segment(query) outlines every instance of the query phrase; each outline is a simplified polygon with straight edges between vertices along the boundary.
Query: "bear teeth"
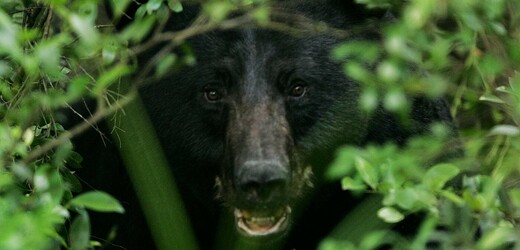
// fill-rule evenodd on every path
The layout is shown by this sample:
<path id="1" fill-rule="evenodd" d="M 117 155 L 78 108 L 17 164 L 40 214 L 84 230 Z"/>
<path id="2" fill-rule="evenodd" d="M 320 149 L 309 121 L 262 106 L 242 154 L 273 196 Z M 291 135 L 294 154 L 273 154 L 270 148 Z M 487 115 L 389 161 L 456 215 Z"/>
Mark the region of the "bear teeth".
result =
<path id="1" fill-rule="evenodd" d="M 254 212 L 248 211 L 235 208 L 235 217 L 237 221 L 237 225 L 240 232 L 244 233 L 249 236 L 262 236 L 277 233 L 284 230 L 287 226 L 288 222 L 288 216 L 291 212 L 290 206 L 285 206 L 274 212 L 274 215 L 268 216 L 261 215 L 256 212 L 256 217 Z"/>
<path id="2" fill-rule="evenodd" d="M 253 217 L 249 219 L 247 219 L 248 221 L 264 223 L 267 222 L 273 222 L 277 219 L 273 216 L 269 217 Z"/>

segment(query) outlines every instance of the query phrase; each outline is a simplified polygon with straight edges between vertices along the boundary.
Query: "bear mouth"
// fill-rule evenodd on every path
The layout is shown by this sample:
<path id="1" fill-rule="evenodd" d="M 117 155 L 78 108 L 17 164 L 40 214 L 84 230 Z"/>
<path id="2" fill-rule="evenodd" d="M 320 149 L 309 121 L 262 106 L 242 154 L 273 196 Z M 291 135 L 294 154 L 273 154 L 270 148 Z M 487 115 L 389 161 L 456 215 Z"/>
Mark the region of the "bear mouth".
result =
<path id="1" fill-rule="evenodd" d="M 234 212 L 235 218 L 239 232 L 247 236 L 254 237 L 262 236 L 266 236 L 279 233 L 285 231 L 289 223 L 289 217 L 291 213 L 291 208 L 288 206 L 284 206 L 279 208 L 272 211 L 253 211 L 242 209 L 235 208 Z"/>

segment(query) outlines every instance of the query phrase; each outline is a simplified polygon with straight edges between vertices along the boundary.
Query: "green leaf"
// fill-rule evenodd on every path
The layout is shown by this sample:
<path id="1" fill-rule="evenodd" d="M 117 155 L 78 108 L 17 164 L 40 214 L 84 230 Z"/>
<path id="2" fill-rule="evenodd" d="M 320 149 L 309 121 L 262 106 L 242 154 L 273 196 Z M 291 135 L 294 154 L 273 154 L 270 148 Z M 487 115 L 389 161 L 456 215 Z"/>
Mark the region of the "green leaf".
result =
<path id="1" fill-rule="evenodd" d="M 498 56 L 488 53 L 490 54 L 486 54 L 481 58 L 479 66 L 481 71 L 484 77 L 492 77 L 501 74 L 501 73 L 504 69 L 504 59 Z"/>
<path id="2" fill-rule="evenodd" d="M 209 16 L 212 22 L 219 22 L 225 19 L 234 7 L 234 6 L 231 2 L 225 1 L 211 1 L 203 5 L 204 9 L 204 10 Z"/>
<path id="3" fill-rule="evenodd" d="M 371 232 L 366 236 L 362 240 L 359 245 L 359 249 L 369 250 L 370 249 L 380 249 L 377 247 L 379 247 L 385 243 L 385 238 L 387 238 L 389 233 L 385 230 L 378 230 L 380 231 L 375 231 Z"/>
<path id="4" fill-rule="evenodd" d="M 65 168 L 60 172 L 62 178 L 69 190 L 76 193 L 82 191 L 82 187 L 81 183 L 77 177 L 72 172 Z"/>
<path id="5" fill-rule="evenodd" d="M 411 210 L 416 208 L 418 201 L 418 195 L 415 189 L 413 188 L 405 188 L 403 189 L 398 189 L 396 190 L 395 199 L 396 203 L 402 208 L 407 210 Z"/>
<path id="6" fill-rule="evenodd" d="M 76 33 L 80 36 L 81 40 L 85 42 L 88 46 L 95 46 L 99 40 L 99 34 L 94 27 L 94 23 L 87 17 L 82 16 L 75 14 L 71 14 L 68 21 L 69 21 L 72 27 Z"/>
<path id="7" fill-rule="evenodd" d="M 78 153 L 74 151 L 71 151 L 67 159 L 66 160 L 67 167 L 71 167 L 77 169 L 81 168 L 81 162 L 83 161 L 83 157 Z"/>
<path id="8" fill-rule="evenodd" d="M 403 91 L 401 90 L 395 89 L 391 89 L 385 96 L 383 102 L 385 109 L 386 109 L 390 111 L 394 111 L 394 112 L 403 110 L 406 106 L 407 104 L 407 98 Z"/>
<path id="9" fill-rule="evenodd" d="M 396 223 L 404 219 L 404 215 L 394 208 L 392 207 L 384 207 L 380 209 L 379 209 L 377 213 L 378 217 L 382 219 L 384 221 L 388 223 Z"/>
<path id="10" fill-rule="evenodd" d="M 264 24 L 268 24 L 268 23 L 270 19 L 270 10 L 268 7 L 264 6 L 261 6 L 257 8 L 252 12 L 252 15 L 256 21 L 257 22 L 262 25 Z"/>
<path id="11" fill-rule="evenodd" d="M 0 9 L 0 52 L 9 52 L 10 49 L 16 49 L 16 53 L 17 52 L 19 47 L 16 39 L 18 33 L 19 27 L 13 24 L 9 15 L 7 15 L 4 11 Z"/>
<path id="12" fill-rule="evenodd" d="M 109 3 L 112 9 L 112 14 L 116 17 L 114 18 L 119 19 L 124 13 L 124 12 L 132 1 L 133 0 L 110 0 Z"/>
<path id="13" fill-rule="evenodd" d="M 430 189 L 435 190 L 439 190 L 450 180 L 459 174 L 460 170 L 455 166 L 451 164 L 443 163 L 434 166 L 429 169 L 426 173 L 424 178 L 424 182 Z"/>
<path id="14" fill-rule="evenodd" d="M 504 247 L 507 243 L 515 241 L 518 237 L 513 228 L 503 227 L 498 227 L 493 229 L 492 229 L 484 234 L 480 240 L 479 240 L 477 245 L 477 249 L 481 250 L 500 249 L 509 249 L 507 248 L 499 248 Z"/>
<path id="15" fill-rule="evenodd" d="M 482 96 L 478 99 L 481 101 L 489 102 L 494 103 L 501 104 L 505 104 L 505 102 L 503 100 L 496 96 L 491 94 L 487 94 Z"/>
<path id="16" fill-rule="evenodd" d="M 93 91 L 97 95 L 101 95 L 103 91 L 107 88 L 112 84 L 118 81 L 121 77 L 125 76 L 131 72 L 131 67 L 125 64 L 119 64 L 112 68 L 106 72 L 103 73 L 98 79 Z"/>
<path id="17" fill-rule="evenodd" d="M 464 199 L 452 192 L 451 191 L 443 190 L 442 192 L 441 190 L 441 195 L 452 202 L 460 206 L 463 205 L 464 205 L 465 202 Z"/>
<path id="18" fill-rule="evenodd" d="M 322 241 L 318 247 L 319 250 L 335 250 L 339 249 L 346 250 L 353 250 L 358 249 L 353 243 L 348 241 L 344 241 L 332 238 L 326 238 L 326 239 Z"/>
<path id="19" fill-rule="evenodd" d="M 377 67 L 377 70 L 378 78 L 384 82 L 391 83 L 392 83 L 396 82 L 399 78 L 401 73 L 399 68 L 397 64 L 395 62 L 389 61 L 384 61 L 380 63 L 379 63 Z"/>
<path id="20" fill-rule="evenodd" d="M 74 101 L 82 97 L 86 91 L 88 85 L 91 80 L 86 76 L 82 75 L 75 78 L 71 80 L 70 84 L 67 90 L 67 97 L 72 101 Z"/>
<path id="21" fill-rule="evenodd" d="M 376 90 L 373 88 L 365 88 L 360 97 L 359 103 L 362 110 L 368 113 L 371 113 L 376 110 L 379 104 L 378 94 Z"/>
<path id="22" fill-rule="evenodd" d="M 370 163 L 361 157 L 359 157 L 359 156 L 355 158 L 355 162 L 354 164 L 357 170 L 363 179 L 372 189 L 376 189 L 378 185 L 378 173 L 377 169 L 373 167 Z"/>
<path id="23" fill-rule="evenodd" d="M 171 54 L 167 55 L 157 64 L 156 69 L 156 73 L 158 76 L 162 76 L 169 72 L 171 72 L 171 70 L 177 58 L 175 54 Z"/>
<path id="24" fill-rule="evenodd" d="M 517 188 L 509 191 L 509 196 L 514 206 L 516 206 L 520 213 L 520 189 L 518 188 Z"/>
<path id="25" fill-rule="evenodd" d="M 134 21 L 127 27 L 121 32 L 121 38 L 126 41 L 138 42 L 144 39 L 149 33 L 154 26 L 156 18 L 152 15 L 148 15 L 141 18 L 137 19 Z M 142 7 L 138 8 L 142 10 Z"/>
<path id="26" fill-rule="evenodd" d="M 341 181 L 342 189 L 345 190 L 361 191 L 366 189 L 366 186 L 359 182 L 349 177 L 343 177 Z"/>
<path id="27" fill-rule="evenodd" d="M 488 135 L 500 135 L 511 136 L 516 136 L 520 135 L 520 130 L 517 126 L 511 125 L 495 125 L 491 130 Z"/>
<path id="28" fill-rule="evenodd" d="M 177 13 L 181 12 L 183 11 L 183 7 L 181 2 L 178 0 L 168 0 L 168 6 L 170 9 L 171 10 Z"/>
<path id="29" fill-rule="evenodd" d="M 343 60 L 347 58 L 359 59 L 362 62 L 366 62 L 371 63 L 375 61 L 378 57 L 380 52 L 379 46 L 375 43 L 364 41 L 363 42 L 357 41 L 349 41 L 351 42 L 344 43 L 338 46 L 332 50 L 331 57 L 336 60 Z"/>
<path id="30" fill-rule="evenodd" d="M 344 147 L 338 151 L 338 154 L 328 169 L 325 175 L 328 179 L 332 180 L 336 180 L 340 178 L 351 174 L 354 169 L 354 165 L 353 165 L 355 157 L 359 154 L 359 150 L 353 147 Z"/>
<path id="31" fill-rule="evenodd" d="M 146 7 L 148 14 L 150 14 L 154 11 L 158 10 L 161 7 L 163 0 L 151 0 L 146 3 Z"/>
<path id="32" fill-rule="evenodd" d="M 70 249 L 75 250 L 81 250 L 88 249 L 89 245 L 90 235 L 90 222 L 89 217 L 86 211 L 80 210 L 79 214 L 72 223 L 70 230 L 69 237 L 69 241 Z"/>
<path id="33" fill-rule="evenodd" d="M 486 210 L 488 206 L 487 202 L 481 194 L 475 194 L 471 192 L 468 190 L 464 190 L 463 194 L 463 198 L 470 208 L 478 212 Z"/>
<path id="34" fill-rule="evenodd" d="M 92 191 L 80 195 L 75 197 L 69 202 L 69 206 L 84 207 L 95 211 L 102 212 L 112 212 L 123 213 L 124 209 L 117 200 L 108 194 L 100 191 Z"/>
<path id="35" fill-rule="evenodd" d="M 347 62 L 349 63 L 344 64 L 344 72 L 353 79 L 358 81 L 361 82 L 368 82 L 370 81 L 372 72 L 368 71 L 366 67 L 359 63 L 352 61 Z"/>

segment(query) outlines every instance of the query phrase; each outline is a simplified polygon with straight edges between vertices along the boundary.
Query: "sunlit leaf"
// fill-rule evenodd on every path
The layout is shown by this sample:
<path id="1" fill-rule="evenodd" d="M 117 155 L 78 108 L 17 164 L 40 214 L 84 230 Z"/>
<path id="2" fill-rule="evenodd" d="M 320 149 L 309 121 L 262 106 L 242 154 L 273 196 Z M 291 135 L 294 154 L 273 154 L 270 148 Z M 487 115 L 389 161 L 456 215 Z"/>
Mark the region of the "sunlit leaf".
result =
<path id="1" fill-rule="evenodd" d="M 477 245 L 477 249 L 481 250 L 502 249 L 503 246 L 518 239 L 517 231 L 516 233 L 513 228 L 498 227 L 492 229 L 484 234 L 480 240 L 479 240 Z"/>
<path id="2" fill-rule="evenodd" d="M 480 101 L 484 101 L 488 102 L 501 104 L 505 104 L 505 102 L 503 100 L 496 96 L 495 95 L 487 94 L 488 95 L 484 95 L 479 98 Z"/>
<path id="3" fill-rule="evenodd" d="M 404 219 L 404 215 L 394 208 L 390 207 L 382 207 L 377 213 L 378 217 L 382 219 L 384 221 L 388 223 L 396 223 Z"/>
<path id="4" fill-rule="evenodd" d="M 167 3 L 168 3 L 168 7 L 173 11 L 178 13 L 179 12 L 183 11 L 183 7 L 181 2 L 179 1 L 181 0 L 168 0 Z"/>
<path id="5" fill-rule="evenodd" d="M 342 189 L 344 190 L 361 191 L 366 189 L 366 186 L 361 182 L 355 180 L 349 177 L 343 177 L 341 180 Z"/>
<path id="6" fill-rule="evenodd" d="M 99 191 L 93 191 L 84 193 L 72 199 L 69 203 L 70 206 L 82 207 L 96 211 L 101 212 L 112 212 L 123 213 L 124 209 L 116 199 L 106 193 Z"/>
<path id="7" fill-rule="evenodd" d="M 444 164 L 439 164 L 432 167 L 427 171 L 424 178 L 424 182 L 427 186 L 433 190 L 438 190 L 442 188 L 446 183 L 460 173 L 460 170 L 455 166 L 451 164 L 443 163 Z"/>
<path id="8" fill-rule="evenodd" d="M 509 125 L 495 125 L 488 134 L 489 135 L 498 135 L 513 136 L 517 136 L 520 134 L 520 130 L 517 126 Z"/>
<path id="9" fill-rule="evenodd" d="M 372 189 L 376 189 L 378 185 L 379 175 L 377 169 L 373 166 L 367 161 L 361 157 L 357 157 L 356 156 L 354 166 L 355 164 L 356 169 L 359 173 L 363 179 Z"/>

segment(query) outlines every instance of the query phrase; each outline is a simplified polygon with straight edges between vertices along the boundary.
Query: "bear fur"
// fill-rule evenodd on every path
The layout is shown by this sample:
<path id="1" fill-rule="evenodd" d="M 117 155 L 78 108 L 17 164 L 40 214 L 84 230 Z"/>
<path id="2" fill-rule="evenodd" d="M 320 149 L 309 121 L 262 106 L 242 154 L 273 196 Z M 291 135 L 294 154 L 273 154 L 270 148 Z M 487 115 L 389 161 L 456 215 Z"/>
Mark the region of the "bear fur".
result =
<path id="1" fill-rule="evenodd" d="M 187 41 L 197 58 L 197 62 L 140 89 L 140 94 L 182 196 L 201 249 L 213 249 L 217 230 L 223 226 L 247 238 L 260 239 L 261 244 L 289 249 L 315 249 L 319 243 L 354 206 L 356 200 L 347 192 L 341 190 L 339 183 L 328 183 L 323 180 L 323 174 L 328 164 L 334 159 L 335 149 L 344 144 L 361 146 L 371 143 L 382 143 L 393 141 L 402 145 L 412 135 L 428 132 L 429 124 L 436 122 L 452 123 L 445 101 L 414 97 L 410 115 L 412 123 L 404 127 L 395 116 L 381 108 L 370 116 L 360 111 L 358 101 L 362 87 L 343 73 L 341 64 L 331 59 L 330 50 L 345 39 L 373 39 L 372 31 L 342 38 L 323 32 L 290 34 L 266 28 L 248 26 L 230 30 L 207 32 Z M 87 186 L 110 193 L 121 201 L 127 212 L 123 215 L 93 214 L 93 235 L 104 239 L 114 224 L 118 227 L 116 238 L 108 247 L 120 245 L 128 249 L 152 249 L 154 245 L 120 156 L 116 140 L 102 140 L 97 131 L 91 130 L 74 139 L 75 149 L 84 156 L 83 169 L 78 173 Z M 309 21 L 322 22 L 335 29 L 348 30 L 363 22 L 367 14 L 361 7 L 341 1 L 282 1 L 275 10 L 292 15 L 303 15 L 306 19 L 286 21 L 281 16 L 279 22 L 297 26 Z M 166 29 L 175 30 L 183 28 L 198 12 L 198 7 L 185 6 L 185 11 L 172 17 Z M 102 131 L 110 131 L 105 124 L 100 124 Z M 259 218 L 260 222 L 252 222 L 251 217 Z"/>

